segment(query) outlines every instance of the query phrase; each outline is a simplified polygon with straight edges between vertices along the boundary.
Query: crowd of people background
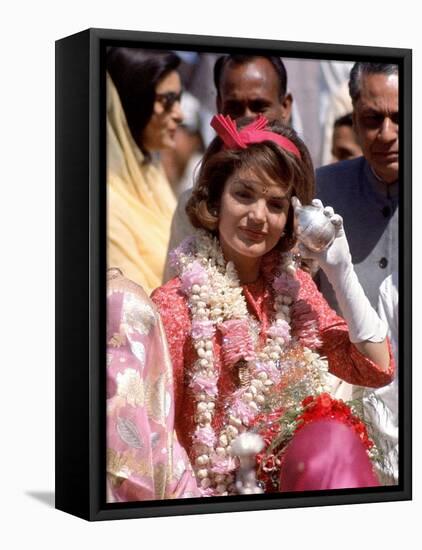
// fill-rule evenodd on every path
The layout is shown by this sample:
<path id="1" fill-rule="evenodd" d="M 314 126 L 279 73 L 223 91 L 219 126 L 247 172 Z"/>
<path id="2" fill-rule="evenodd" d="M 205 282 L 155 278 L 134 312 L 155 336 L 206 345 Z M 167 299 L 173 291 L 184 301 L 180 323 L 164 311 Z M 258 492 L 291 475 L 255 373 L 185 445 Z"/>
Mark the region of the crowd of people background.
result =
<path id="1" fill-rule="evenodd" d="M 276 353 L 287 353 L 289 339 L 316 354 L 328 357 L 329 389 L 333 397 L 360 402 L 364 418 L 385 460 L 375 473 L 361 458 L 361 446 L 343 426 L 313 426 L 302 450 L 296 436 L 286 454 L 278 491 L 368 486 L 398 483 L 398 290 L 398 70 L 396 65 L 302 60 L 273 57 L 144 51 L 130 48 L 110 48 L 107 64 L 107 248 L 108 275 L 107 372 L 107 488 L 109 501 L 121 501 L 235 494 L 235 462 L 230 455 L 230 442 L 251 424 L 251 413 L 245 421 L 237 409 L 226 419 L 223 412 L 238 394 L 254 403 L 267 399 L 259 390 L 264 371 L 248 355 L 261 354 L 270 335 L 271 310 L 294 328 L 295 303 L 304 301 L 316 314 L 317 335 L 312 345 L 293 332 L 287 336 L 274 328 Z M 290 262 L 297 246 L 293 227 L 294 197 L 322 208 L 336 228 L 336 240 L 329 252 L 315 255 L 301 249 L 302 255 L 315 262 L 310 274 Z M 212 275 L 226 261 L 224 276 L 230 279 L 229 262 L 233 262 L 249 326 L 257 325 L 254 338 L 243 335 L 249 346 L 245 352 L 240 341 L 231 361 L 224 343 L 238 318 L 219 316 L 217 304 L 207 318 Z M 283 258 L 281 270 L 296 283 L 264 277 L 264 266 L 275 250 Z M 316 441 L 326 441 L 328 431 L 337 443 L 324 446 L 319 468 L 315 469 Z M 236 240 L 237 224 L 247 223 L 245 242 Z M 249 364 L 249 382 L 243 384 L 240 373 Z M 283 155 L 268 162 L 268 147 Z M 276 240 L 268 245 L 273 221 Z M 272 292 L 276 285 L 284 302 Z M 299 474 L 290 464 L 302 464 Z M 228 149 L 233 158 L 223 159 Z"/>

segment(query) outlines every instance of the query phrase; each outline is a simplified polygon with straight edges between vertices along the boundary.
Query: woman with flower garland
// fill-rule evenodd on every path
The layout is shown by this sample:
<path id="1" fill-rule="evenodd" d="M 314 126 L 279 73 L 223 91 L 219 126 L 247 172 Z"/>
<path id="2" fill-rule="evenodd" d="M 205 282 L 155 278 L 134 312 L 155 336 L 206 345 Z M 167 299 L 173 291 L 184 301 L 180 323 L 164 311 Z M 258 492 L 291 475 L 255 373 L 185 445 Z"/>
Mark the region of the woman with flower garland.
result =
<path id="1" fill-rule="evenodd" d="M 211 123 L 218 135 L 205 154 L 192 196 L 187 205 L 187 212 L 193 225 L 199 229 L 197 234 L 186 240 L 172 253 L 172 261 L 179 275 L 155 291 L 153 299 L 161 314 L 169 344 L 175 377 L 176 427 L 179 439 L 189 454 L 202 496 L 232 494 L 236 492 L 234 478 L 236 463 L 231 453 L 231 443 L 242 432 L 259 429 L 257 420 L 296 405 L 305 395 L 316 395 L 324 391 L 324 370 L 330 372 L 353 384 L 376 387 L 388 384 L 393 378 L 393 365 L 385 337 L 386 328 L 369 304 L 354 273 L 341 219 L 329 208 L 323 209 L 336 229 L 336 237 L 329 250 L 316 254 L 302 247 L 302 256 L 315 259 L 328 276 L 337 294 L 345 320 L 330 309 L 308 274 L 297 266 L 291 251 L 296 242 L 294 231 L 294 210 L 301 203 L 310 205 L 314 192 L 313 166 L 307 149 L 292 129 L 275 122 L 269 123 L 263 116 L 238 122 L 239 128 L 230 118 L 217 115 Z"/>

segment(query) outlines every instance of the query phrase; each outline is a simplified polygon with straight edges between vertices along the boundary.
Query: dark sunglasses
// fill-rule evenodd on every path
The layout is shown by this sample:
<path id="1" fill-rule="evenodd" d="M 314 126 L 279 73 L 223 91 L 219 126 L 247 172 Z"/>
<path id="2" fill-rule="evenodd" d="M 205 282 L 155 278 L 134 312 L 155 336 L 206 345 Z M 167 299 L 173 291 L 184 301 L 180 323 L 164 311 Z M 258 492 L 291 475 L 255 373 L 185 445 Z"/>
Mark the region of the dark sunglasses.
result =
<path id="1" fill-rule="evenodd" d="M 173 92 L 159 93 L 155 94 L 155 100 L 159 102 L 163 107 L 165 112 L 170 112 L 176 102 L 180 103 L 182 95 L 182 91 L 178 93 Z"/>

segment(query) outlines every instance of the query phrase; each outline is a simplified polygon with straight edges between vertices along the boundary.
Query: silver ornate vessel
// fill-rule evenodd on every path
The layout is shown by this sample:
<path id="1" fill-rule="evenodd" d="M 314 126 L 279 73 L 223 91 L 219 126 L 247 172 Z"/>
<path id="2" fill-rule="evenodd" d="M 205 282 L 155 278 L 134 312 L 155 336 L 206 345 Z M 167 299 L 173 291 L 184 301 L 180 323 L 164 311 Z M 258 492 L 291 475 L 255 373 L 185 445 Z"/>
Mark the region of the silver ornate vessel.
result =
<path id="1" fill-rule="evenodd" d="M 320 207 L 309 205 L 304 206 L 297 206 L 295 210 L 295 216 L 296 234 L 299 241 L 310 250 L 314 252 L 320 252 L 329 247 L 335 239 L 336 232 L 334 226 L 330 220 Z"/>

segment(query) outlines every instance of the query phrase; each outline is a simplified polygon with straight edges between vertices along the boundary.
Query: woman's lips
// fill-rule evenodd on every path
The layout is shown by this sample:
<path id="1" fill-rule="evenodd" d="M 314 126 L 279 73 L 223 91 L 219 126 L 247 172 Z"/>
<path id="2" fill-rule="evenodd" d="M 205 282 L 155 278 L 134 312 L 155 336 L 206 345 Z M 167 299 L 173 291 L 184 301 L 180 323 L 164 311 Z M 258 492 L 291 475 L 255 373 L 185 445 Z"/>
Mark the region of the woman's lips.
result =
<path id="1" fill-rule="evenodd" d="M 244 228 L 240 228 L 241 232 L 247 236 L 249 240 L 252 240 L 257 242 L 262 241 L 266 236 L 266 232 L 256 231 Z"/>

